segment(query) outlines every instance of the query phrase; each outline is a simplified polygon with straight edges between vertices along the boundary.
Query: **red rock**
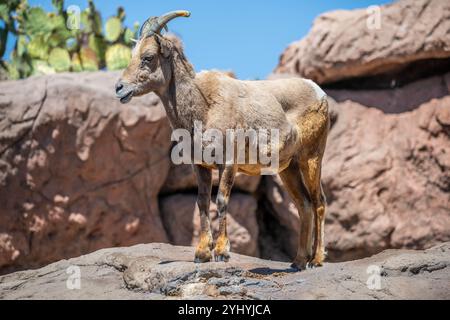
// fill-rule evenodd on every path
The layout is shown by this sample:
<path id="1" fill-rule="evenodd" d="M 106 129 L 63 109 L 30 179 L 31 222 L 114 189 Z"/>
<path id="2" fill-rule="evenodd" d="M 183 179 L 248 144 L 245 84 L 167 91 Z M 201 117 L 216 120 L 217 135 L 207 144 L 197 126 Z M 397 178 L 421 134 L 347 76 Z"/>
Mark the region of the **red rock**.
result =
<path id="1" fill-rule="evenodd" d="M 162 107 L 154 94 L 138 100 L 124 108 L 114 97 L 114 85 L 119 73 L 100 73 L 64 74 L 33 78 L 21 81 L 0 83 L 0 169 L 0 272 L 22 268 L 36 267 L 64 258 L 73 257 L 106 247 L 168 240 L 160 218 L 157 196 L 169 170 L 170 130 Z"/>
<path id="2" fill-rule="evenodd" d="M 388 248 L 428 248 L 436 244 L 450 239 L 450 144 L 450 137 L 447 125 L 441 125 L 438 119 L 447 115 L 450 109 L 450 96 L 440 99 L 433 100 L 412 111 L 399 114 L 385 114 L 378 110 L 366 107 L 350 101 L 334 105 L 332 110 L 336 118 L 329 137 L 323 164 L 323 182 L 328 204 L 327 209 L 325 235 L 330 260 L 347 260 L 367 256 Z M 298 221 L 297 212 L 287 193 L 281 187 L 279 178 L 270 178 L 265 182 L 267 197 L 273 214 L 290 236 L 285 241 L 287 251 L 291 256 L 295 254 L 298 234 Z"/>
<path id="3" fill-rule="evenodd" d="M 446 58 L 450 57 L 450 2 L 439 0 L 401 0 L 391 4 L 380 6 L 380 28 L 368 28 L 373 16 L 372 11 L 365 9 L 347 11 L 339 10 L 325 13 L 319 16 L 315 21 L 312 29 L 306 37 L 290 45 L 281 56 L 279 63 L 274 72 L 276 74 L 285 74 L 298 75 L 309 78 L 322 84 L 349 78 L 378 75 L 382 73 L 395 72 L 410 63 L 426 59 Z"/>

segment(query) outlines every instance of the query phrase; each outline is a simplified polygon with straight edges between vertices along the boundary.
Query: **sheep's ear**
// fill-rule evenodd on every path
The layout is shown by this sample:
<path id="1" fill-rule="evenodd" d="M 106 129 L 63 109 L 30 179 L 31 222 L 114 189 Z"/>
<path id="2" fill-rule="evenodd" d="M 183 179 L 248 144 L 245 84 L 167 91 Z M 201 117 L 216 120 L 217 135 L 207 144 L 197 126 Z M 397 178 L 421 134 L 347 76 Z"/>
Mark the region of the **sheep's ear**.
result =
<path id="1" fill-rule="evenodd" d="M 165 38 L 161 36 L 157 36 L 156 38 L 158 43 L 160 47 L 161 54 L 162 54 L 164 58 L 169 58 L 167 57 L 171 56 L 173 49 L 173 45 L 170 40 L 166 39 Z"/>

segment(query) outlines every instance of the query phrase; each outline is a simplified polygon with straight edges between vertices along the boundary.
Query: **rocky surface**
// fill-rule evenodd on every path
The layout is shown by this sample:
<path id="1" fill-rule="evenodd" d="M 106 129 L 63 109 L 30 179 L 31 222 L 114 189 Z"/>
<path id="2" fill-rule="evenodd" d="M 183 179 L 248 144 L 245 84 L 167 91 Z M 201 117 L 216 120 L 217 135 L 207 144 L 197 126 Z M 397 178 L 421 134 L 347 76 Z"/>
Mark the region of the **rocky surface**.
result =
<path id="1" fill-rule="evenodd" d="M 124 248 L 105 249 L 77 258 L 57 262 L 40 269 L 13 273 L 0 277 L 0 299 L 450 299 L 450 244 L 446 243 L 424 251 L 400 250 L 388 250 L 375 256 L 361 260 L 342 263 L 328 263 L 320 268 L 298 272 L 290 268 L 288 263 L 278 262 L 232 254 L 230 262 L 196 264 L 192 262 L 194 248 L 155 243 Z"/>
<path id="2" fill-rule="evenodd" d="M 383 74 L 396 74 L 406 79 L 421 76 L 416 72 L 427 72 L 428 67 L 422 68 L 412 65 L 410 69 L 404 70 L 407 66 L 420 61 L 434 59 L 450 58 L 450 2 L 440 0 L 400 0 L 390 4 L 378 7 L 380 9 L 340 10 L 324 13 L 316 19 L 310 32 L 305 38 L 290 45 L 282 55 L 274 73 L 281 74 L 301 75 L 314 80 L 321 84 L 331 83 L 349 78 L 368 77 Z M 448 68 L 448 63 L 443 64 Z M 382 82 L 378 79 L 378 85 Z"/>

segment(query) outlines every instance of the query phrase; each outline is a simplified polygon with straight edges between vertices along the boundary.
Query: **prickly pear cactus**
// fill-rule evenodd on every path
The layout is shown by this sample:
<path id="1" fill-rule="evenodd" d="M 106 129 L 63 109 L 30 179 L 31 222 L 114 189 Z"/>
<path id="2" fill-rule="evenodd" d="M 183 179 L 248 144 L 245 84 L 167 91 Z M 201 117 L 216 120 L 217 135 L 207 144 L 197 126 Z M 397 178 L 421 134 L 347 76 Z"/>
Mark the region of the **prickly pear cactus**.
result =
<path id="1" fill-rule="evenodd" d="M 31 58 L 43 60 L 47 60 L 49 55 L 49 47 L 42 36 L 35 36 L 27 45 L 27 49 L 28 53 Z"/>
<path id="2" fill-rule="evenodd" d="M 131 58 L 132 39 L 137 37 L 140 24 L 136 22 L 132 28 L 124 27 L 125 13 L 123 8 L 119 7 L 115 16 L 109 18 L 103 26 L 101 14 L 96 8 L 93 0 L 88 0 L 88 7 L 80 12 L 79 23 L 79 28 L 69 28 L 73 13 L 66 10 L 64 0 L 52 0 L 54 11 L 48 12 L 40 7 L 28 5 L 28 0 L 0 0 L 0 19 L 4 22 L 0 26 L 0 68 L 2 73 L 0 79 L 4 79 L 6 74 L 9 79 L 15 79 L 24 78 L 28 76 L 71 71 L 75 72 L 84 71 L 95 71 L 106 67 L 111 70 L 123 69 L 127 66 Z M 8 60 L 3 59 L 9 34 L 15 36 L 16 44 Z"/>
<path id="3" fill-rule="evenodd" d="M 30 74 L 32 70 L 29 61 L 17 56 L 16 52 L 13 52 L 11 56 L 11 60 L 8 62 L 7 66 L 8 72 L 10 76 L 9 78 L 13 80 L 20 79 L 22 74 Z"/>
<path id="4" fill-rule="evenodd" d="M 90 48 L 94 51 L 97 56 L 99 61 L 104 61 L 104 58 L 107 47 L 107 45 L 104 38 L 100 36 L 94 35 L 96 34 L 93 34 L 89 35 L 88 43 L 89 47 Z"/>
<path id="5" fill-rule="evenodd" d="M 70 70 L 71 64 L 71 60 L 69 52 L 65 49 L 61 48 L 54 48 L 50 53 L 48 61 L 50 65 L 51 66 L 58 72 L 66 72 Z"/>
<path id="6" fill-rule="evenodd" d="M 119 70 L 127 67 L 131 59 L 131 48 L 121 44 L 117 44 L 112 46 L 106 51 L 106 55 L 105 57 L 106 61 L 106 65 L 109 70 Z"/>
<path id="7" fill-rule="evenodd" d="M 43 60 L 33 60 L 32 62 L 32 66 L 33 72 L 32 70 L 32 75 L 39 75 L 52 74 L 56 72 L 54 68 L 51 66 L 50 66 L 48 62 Z"/>
<path id="8" fill-rule="evenodd" d="M 110 42 L 114 42 L 118 40 L 122 32 L 122 24 L 121 20 L 117 17 L 112 17 L 107 20 L 107 21 L 105 25 L 105 36 L 106 40 Z"/>
<path id="9" fill-rule="evenodd" d="M 78 53 L 74 53 L 72 56 L 71 63 L 71 68 L 73 72 L 79 72 L 83 71 L 83 69 L 80 57 Z"/>
<path id="10" fill-rule="evenodd" d="M 84 31 L 88 34 L 89 34 L 93 33 L 97 35 L 101 35 L 102 29 L 102 19 L 100 14 L 96 8 L 94 2 L 91 0 L 89 0 L 89 4 L 88 8 L 84 10 L 81 14 L 81 22 L 83 26 Z"/>
<path id="11" fill-rule="evenodd" d="M 26 34 L 32 37 L 42 35 L 47 35 L 51 34 L 53 27 L 52 20 L 48 14 L 40 7 L 33 7 L 28 10 L 24 16 L 21 22 L 20 27 L 24 32 Z"/>
<path id="12" fill-rule="evenodd" d="M 21 57 L 26 53 L 27 45 L 27 40 L 25 36 L 21 35 L 20 34 L 17 38 L 16 47 L 16 51 L 18 56 Z"/>
<path id="13" fill-rule="evenodd" d="M 96 53 L 92 49 L 88 47 L 85 47 L 81 49 L 80 54 L 81 64 L 84 71 L 97 71 L 99 68 L 99 62 Z"/>

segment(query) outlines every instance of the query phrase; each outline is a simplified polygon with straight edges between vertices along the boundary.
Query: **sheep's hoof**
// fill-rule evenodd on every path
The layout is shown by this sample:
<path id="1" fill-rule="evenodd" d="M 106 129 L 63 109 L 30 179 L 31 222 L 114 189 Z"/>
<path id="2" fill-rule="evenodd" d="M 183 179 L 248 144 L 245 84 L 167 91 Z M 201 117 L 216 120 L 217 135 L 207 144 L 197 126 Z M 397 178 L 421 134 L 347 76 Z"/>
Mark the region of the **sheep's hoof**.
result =
<path id="1" fill-rule="evenodd" d="M 296 258 L 292 264 L 291 263 L 291 268 L 295 269 L 298 271 L 306 270 L 308 266 L 308 259 L 304 258 Z"/>
<path id="2" fill-rule="evenodd" d="M 308 262 L 307 267 L 313 269 L 317 267 L 321 267 L 323 264 L 323 262 L 321 260 L 317 259 L 313 259 L 312 261 Z"/>
<path id="3" fill-rule="evenodd" d="M 210 262 L 212 259 L 212 255 L 210 250 L 208 249 L 204 250 L 197 250 L 195 254 L 195 257 L 194 262 L 197 263 L 203 263 Z"/>
<path id="4" fill-rule="evenodd" d="M 308 263 L 308 267 L 313 268 L 317 267 L 321 267 L 323 264 L 323 260 L 324 262 L 325 255 L 323 251 L 317 251 L 315 255 Z"/>
<path id="5" fill-rule="evenodd" d="M 214 255 L 216 263 L 217 262 L 228 262 L 230 258 L 230 255 L 227 253 L 223 253 L 221 254 L 216 254 Z"/>
<path id="6" fill-rule="evenodd" d="M 220 236 L 217 240 L 216 245 L 214 251 L 214 257 L 216 262 L 228 262 L 230 258 L 229 249 L 230 251 L 230 244 L 229 239 L 225 236 Z"/>

